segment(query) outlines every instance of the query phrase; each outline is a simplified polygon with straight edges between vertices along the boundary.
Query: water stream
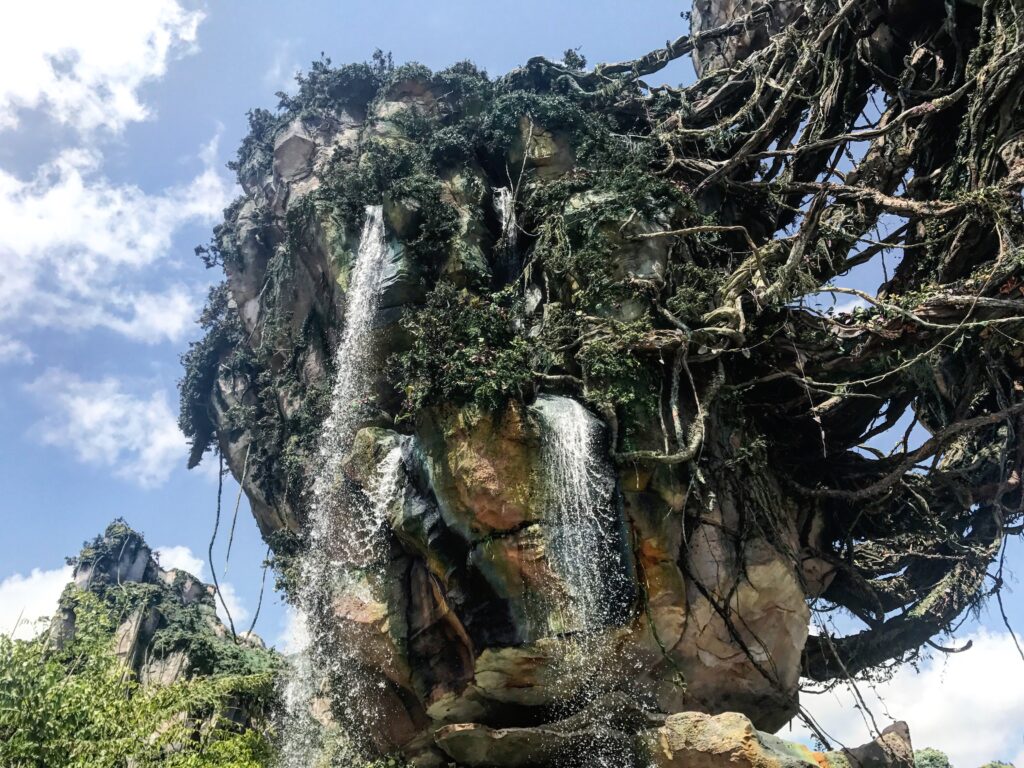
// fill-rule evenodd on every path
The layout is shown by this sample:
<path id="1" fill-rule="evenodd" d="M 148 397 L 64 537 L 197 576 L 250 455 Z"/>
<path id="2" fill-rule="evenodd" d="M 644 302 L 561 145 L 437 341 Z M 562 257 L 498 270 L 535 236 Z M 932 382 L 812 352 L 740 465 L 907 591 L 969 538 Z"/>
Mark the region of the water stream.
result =
<path id="1" fill-rule="evenodd" d="M 324 731 L 313 713 L 330 677 L 344 672 L 337 668 L 338 661 L 319 652 L 325 645 L 330 628 L 315 620 L 329 606 L 337 576 L 352 568 L 368 568 L 381 558 L 380 533 L 387 504 L 382 498 L 391 492 L 395 470 L 382 468 L 385 476 L 369 494 L 369 501 L 351 492 L 341 469 L 359 424 L 360 412 L 372 396 L 375 354 L 373 332 L 388 252 L 381 206 L 367 208 L 358 252 L 349 275 L 343 334 L 335 355 L 336 369 L 330 412 L 321 432 L 309 514 L 309 548 L 301 563 L 295 645 L 300 646 L 284 688 L 285 716 L 281 768 L 310 768 L 324 748 Z M 391 454 L 402 454 L 397 448 L 389 454 L 385 462 L 396 463 Z"/>
<path id="2" fill-rule="evenodd" d="M 515 211 L 515 202 L 512 190 L 508 187 L 493 188 L 493 206 L 501 227 L 501 232 L 496 247 L 499 259 L 499 267 L 506 272 L 509 279 L 513 277 L 516 267 L 516 253 L 518 229 Z"/>
<path id="3" fill-rule="evenodd" d="M 569 599 L 559 606 L 565 630 L 587 633 L 607 625 L 609 603 L 609 577 L 615 575 L 609 557 L 616 557 L 615 548 L 609 546 L 611 537 L 610 500 L 614 483 L 611 469 L 599 448 L 602 424 L 578 402 L 566 397 L 540 395 L 534 406 L 543 424 L 541 455 L 546 487 L 546 502 L 543 517 L 547 532 L 552 567 L 568 587 Z"/>

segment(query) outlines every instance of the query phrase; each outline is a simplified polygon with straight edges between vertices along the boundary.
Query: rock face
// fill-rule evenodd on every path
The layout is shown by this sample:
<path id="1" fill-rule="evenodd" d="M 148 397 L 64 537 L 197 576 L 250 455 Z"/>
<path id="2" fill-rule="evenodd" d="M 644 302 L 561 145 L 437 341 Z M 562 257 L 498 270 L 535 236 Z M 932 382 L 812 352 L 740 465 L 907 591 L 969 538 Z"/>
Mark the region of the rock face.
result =
<path id="1" fill-rule="evenodd" d="M 50 640 L 58 645 L 70 641 L 76 630 L 76 595 L 81 592 L 91 593 L 113 612 L 118 621 L 112 640 L 115 652 L 143 685 L 164 685 L 195 676 L 217 676 L 223 674 L 250 674 L 273 671 L 279 664 L 276 654 L 267 650 L 257 635 L 242 634 L 235 640 L 216 614 L 215 589 L 185 571 L 162 568 L 141 536 L 121 521 L 114 521 L 105 532 L 86 545 L 74 561 L 73 581 L 62 596 L 59 612 L 51 623 Z"/>
<path id="2" fill-rule="evenodd" d="M 702 713 L 686 712 L 668 716 L 661 727 L 647 731 L 638 737 L 653 768 L 811 768 L 845 768 L 850 765 L 865 768 L 910 768 L 915 764 L 906 723 L 897 723 L 884 730 L 874 741 L 860 747 L 839 752 L 813 752 L 806 747 L 756 730 L 748 719 L 737 713 L 726 713 L 713 717 Z"/>
<path id="3" fill-rule="evenodd" d="M 402 460 L 377 535 L 387 551 L 386 563 L 339 581 L 321 616 L 335 645 L 321 650 L 371 680 L 380 699 L 361 724 L 374 748 L 430 765 L 453 759 L 464 766 L 568 766 L 566 755 L 649 756 L 655 765 L 816 765 L 818 761 L 754 729 L 779 729 L 794 713 L 809 616 L 807 598 L 821 592 L 832 571 L 812 557 L 814 510 L 797 508 L 773 477 L 753 429 L 724 404 L 713 412 L 699 464 L 643 459 L 684 441 L 687 426 L 662 401 L 686 360 L 636 367 L 622 350 L 587 343 L 592 319 L 613 318 L 627 335 L 650 320 L 641 291 L 658 288 L 678 256 L 665 241 L 643 237 L 678 225 L 696 204 L 677 191 L 652 192 L 629 179 L 598 193 L 580 158 L 603 128 L 525 69 L 500 87 L 464 65 L 435 75 L 416 67 L 382 73 L 362 66 L 322 72 L 302 85 L 311 92 L 244 145 L 236 168 L 246 196 L 229 209 L 214 248 L 228 281 L 210 304 L 207 340 L 191 351 L 182 408 L 191 421 L 197 459 L 212 438 L 245 490 L 286 585 L 301 577 L 295 558 L 309 529 L 308 490 L 318 469 L 317 438 L 329 404 L 334 355 L 345 320 L 347 283 L 357 254 L 363 205 L 382 205 L 390 259 L 374 327 L 377 368 L 365 373 L 374 384 L 367 400 L 348 404 L 360 424 L 337 481 L 372 497 L 383 459 L 399 448 Z M 555 488 L 537 394 L 581 401 L 591 440 L 575 449 L 602 460 L 586 485 L 597 489 L 582 518 L 598 543 L 567 565 L 563 548 L 582 530 L 550 510 Z M 574 240 L 599 263 L 592 274 L 532 266 L 537 258 L 559 263 L 546 247 Z M 598 576 L 600 615 L 573 613 L 586 603 L 580 568 Z M 694 387 L 713 394 L 713 374 L 699 374 Z M 642 286 L 627 296 L 605 288 L 611 282 Z M 528 198 L 535 202 L 528 221 L 513 206 Z M 346 689 L 328 690 L 338 712 Z M 565 327 L 579 334 L 547 345 Z M 129 572 L 148 567 L 141 558 L 124 564 Z M 521 289 L 523 303 L 503 298 Z M 641 458 L 610 462 L 633 451 Z"/>

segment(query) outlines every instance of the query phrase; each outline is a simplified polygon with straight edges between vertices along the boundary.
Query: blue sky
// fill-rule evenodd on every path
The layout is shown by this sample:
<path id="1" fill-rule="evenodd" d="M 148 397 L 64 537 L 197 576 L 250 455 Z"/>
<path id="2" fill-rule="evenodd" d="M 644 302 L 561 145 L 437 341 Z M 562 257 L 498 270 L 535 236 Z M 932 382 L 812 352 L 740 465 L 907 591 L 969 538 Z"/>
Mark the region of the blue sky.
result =
<path id="1" fill-rule="evenodd" d="M 211 279 L 191 250 L 206 241 L 224 206 L 237 192 L 225 166 L 246 130 L 246 110 L 276 105 L 275 91 L 288 88 L 294 72 L 325 52 L 336 63 L 367 59 L 378 46 L 400 61 L 416 60 L 436 68 L 467 58 L 497 75 L 539 53 L 553 58 L 576 46 L 593 62 L 626 58 L 648 51 L 686 29 L 679 13 L 688 3 L 659 0 L 490 3 L 477 0 L 362 2 L 343 0 L 284 3 L 261 0 L 105 0 L 95 3 L 44 0 L 8 9 L 0 34 L 0 483 L 0 631 L 8 631 L 19 614 L 46 614 L 67 575 L 62 559 L 120 515 L 165 551 L 164 563 L 200 569 L 212 528 L 217 480 L 210 470 L 185 471 L 186 443 L 176 428 L 178 356 L 195 336 L 194 318 Z M 251 614 L 256 604 L 264 548 L 244 500 L 227 580 L 238 612 Z M 1009 638 L 995 616 L 964 626 L 990 651 L 973 656 L 975 664 L 1004 658 Z M 1020 727 L 1012 722 L 973 750 L 988 757 L 1016 758 L 1024 748 Z M 285 610 L 269 593 L 256 631 L 274 642 L 285 627 Z M 653 79 L 675 84 L 693 77 L 688 61 L 679 61 Z M 1024 707 L 1024 663 L 1017 659 L 1016 697 L 1005 706 Z M 920 676 L 901 682 L 897 694 L 914 701 L 923 684 Z M 847 706 L 839 706 L 836 729 L 858 727 Z M 1018 625 L 1024 623 L 1024 600 L 1014 594 L 1008 604 Z M 229 482 L 224 497 L 228 515 L 238 488 Z M 932 666 L 938 681 L 962 668 Z M 943 735 L 945 711 L 934 714 L 936 737 Z M 855 276 L 856 287 L 873 288 L 870 274 Z M 224 569 L 223 548 L 217 550 L 218 574 Z M 964 768 L 975 755 L 963 747 Z M 852 742 L 864 734 L 843 733 Z"/>

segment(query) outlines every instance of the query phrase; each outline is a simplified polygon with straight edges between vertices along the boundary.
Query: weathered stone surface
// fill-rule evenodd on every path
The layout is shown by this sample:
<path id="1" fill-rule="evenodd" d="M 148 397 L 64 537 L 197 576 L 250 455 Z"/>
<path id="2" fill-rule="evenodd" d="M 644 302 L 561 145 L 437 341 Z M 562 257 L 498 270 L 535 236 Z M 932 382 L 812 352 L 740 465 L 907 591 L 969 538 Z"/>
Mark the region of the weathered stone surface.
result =
<path id="1" fill-rule="evenodd" d="M 638 737 L 641 753 L 646 756 L 653 768 L 847 768 L 852 765 L 862 768 L 912 768 L 913 755 L 906 723 L 897 723 L 885 729 L 876 741 L 855 749 L 827 753 L 813 752 L 806 747 L 756 730 L 748 718 L 738 713 L 728 712 L 715 716 L 694 712 L 684 712 L 669 716 L 661 727 L 642 734 Z"/>
<path id="2" fill-rule="evenodd" d="M 345 649 L 346 655 L 364 667 L 373 669 L 401 687 L 411 688 L 411 681 L 405 646 L 407 632 L 404 596 L 395 586 L 405 578 L 406 562 L 394 562 L 384 578 L 376 578 L 366 573 L 359 573 L 349 576 L 337 592 L 333 607 L 333 623 L 337 637 L 338 647 Z"/>
<path id="3" fill-rule="evenodd" d="M 315 139 L 300 119 L 296 119 L 275 138 L 273 153 L 273 172 L 276 178 L 282 182 L 289 184 L 308 177 L 312 170 L 312 163 L 317 144 Z"/>
<path id="4" fill-rule="evenodd" d="M 59 611 L 51 625 L 50 640 L 60 647 L 72 640 L 76 631 L 78 591 L 91 592 L 98 606 L 107 608 L 116 622 L 111 638 L 111 650 L 143 685 L 167 685 L 191 676 L 223 674 L 230 665 L 232 673 L 264 672 L 275 668 L 277 658 L 256 634 L 241 633 L 236 640 L 217 616 L 215 589 L 182 570 L 162 568 L 144 538 L 121 521 L 114 521 L 103 535 L 88 543 L 77 558 L 72 580 L 61 599 Z M 249 722 L 244 716 L 238 722 Z"/>
<path id="5" fill-rule="evenodd" d="M 432 485 L 447 524 L 472 541 L 495 532 L 507 532 L 539 519 L 538 497 L 539 487 L 535 471 L 540 445 L 539 431 L 525 408 L 511 403 L 502 413 L 491 414 L 471 409 L 435 411 L 419 430 L 425 452 Z"/>
<path id="6" fill-rule="evenodd" d="M 692 574 L 702 582 L 704 591 L 688 583 L 688 623 L 677 654 L 686 679 L 689 694 L 709 709 L 728 708 L 744 711 L 769 731 L 780 727 L 794 714 L 800 667 L 800 654 L 806 640 L 809 612 L 800 582 L 792 564 L 767 542 L 755 539 L 745 547 L 743 572 L 737 562 L 732 538 L 712 523 L 700 526 L 689 542 Z M 710 600 L 714 599 L 744 618 L 740 626 L 728 627 Z M 732 631 L 736 631 L 748 650 L 740 648 Z M 769 680 L 757 667 L 774 680 Z"/>
<path id="7" fill-rule="evenodd" d="M 545 768 L 549 766 L 566 765 L 571 757 L 580 755 L 586 752 L 597 753 L 629 750 L 631 738 L 628 734 L 595 725 L 571 733 L 548 727 L 495 729 L 479 724 L 458 724 L 443 727 L 436 732 L 435 737 L 437 743 L 445 753 L 462 765 L 472 768 Z"/>
<path id="8" fill-rule="evenodd" d="M 519 122 L 519 135 L 509 154 L 509 164 L 511 168 L 533 170 L 542 180 L 554 179 L 567 173 L 575 162 L 574 152 L 568 137 L 564 132 L 549 130 L 525 115 Z"/>
<path id="9" fill-rule="evenodd" d="M 449 94 L 434 78 L 402 76 L 371 101 L 368 116 L 346 111 L 281 125 L 262 173 L 242 180 L 248 197 L 232 221 L 237 257 L 228 267 L 230 290 L 245 333 L 244 351 L 269 355 L 266 369 L 255 373 L 229 364 L 220 369 L 211 399 L 223 456 L 244 485 L 263 535 L 304 530 L 294 465 L 303 461 L 307 481 L 319 465 L 311 455 L 281 452 L 319 428 L 306 406 L 329 391 L 333 353 L 343 330 L 350 274 L 360 243 L 351 203 L 382 203 L 388 248 L 375 330 L 374 394 L 360 407 L 359 429 L 337 481 L 369 494 L 383 459 L 397 448 L 403 452 L 400 485 L 379 518 L 378 545 L 358 566 L 388 561 L 375 572 L 339 581 L 330 616 L 342 654 L 376 685 L 376 745 L 431 764 L 453 758 L 466 765 L 565 765 L 552 757 L 594 743 L 636 746 L 636 734 L 659 724 L 647 720 L 611 725 L 593 709 L 569 725 L 562 716 L 610 691 L 624 692 L 650 713 L 741 711 L 748 721 L 731 720 L 736 741 L 706 714 L 699 729 L 644 734 L 644 745 L 669 744 L 666 766 L 692 762 L 690 734 L 713 760 L 752 760 L 751 765 L 805 766 L 807 758 L 752 728 L 775 729 L 789 719 L 797 703 L 797 685 L 808 620 L 807 598 L 825 591 L 834 572 L 812 554 L 822 533 L 821 521 L 783 505 L 771 475 L 749 495 L 740 465 L 746 438 L 727 424 L 711 424 L 701 464 L 623 463 L 608 484 L 610 513 L 621 526 L 621 560 L 602 569 L 605 581 L 626 580 L 622 610 L 595 631 L 561 610 L 575 598 L 555 566 L 551 521 L 546 519 L 542 425 L 531 407 L 534 391 L 491 414 L 466 405 L 442 404 L 403 421 L 398 405 L 406 382 L 392 381 L 385 360 L 404 343 L 400 320 L 413 314 L 438 279 L 469 293 L 522 281 L 527 330 L 535 335 L 579 310 L 574 301 L 588 286 L 547 270 L 542 279 L 529 271 L 538 232 L 524 230 L 510 266 L 506 223 L 494 208 L 494 188 L 507 188 L 510 211 L 549 182 L 576 183 L 574 128 L 542 124 L 534 113 L 514 115 L 501 125 L 508 141 L 497 158 L 479 152 L 455 168 L 436 167 L 435 186 L 457 225 L 449 243 L 426 256 L 412 244 L 425 222 L 423 200 L 398 183 L 378 190 L 380 199 L 323 196 L 369 165 L 367 146 L 385 153 L 436 149 L 405 133 L 416 116 L 438 117 L 438 126 L 450 127 Z M 670 249 L 687 246 L 652 234 L 682 225 L 681 202 L 662 212 L 595 224 L 610 246 L 606 278 L 639 287 L 634 294 L 604 298 L 594 313 L 627 321 L 647 319 L 651 304 L 642 291 L 672 283 Z M 664 381 L 652 384 L 650 402 L 620 415 L 619 447 L 662 451 L 671 443 L 667 353 Z M 699 50 L 699 68 L 727 67 L 763 43 L 761 29 L 753 28 L 717 49 Z M 563 206 L 564 221 L 588 223 L 620 193 L 607 190 L 574 193 Z M 694 6 L 694 29 L 706 29 L 747 11 L 743 1 L 712 2 Z M 578 366 L 550 383 L 538 376 L 540 393 L 587 398 L 593 381 L 575 390 Z M 255 444 L 236 414 L 262 408 L 271 427 L 266 444 Z M 259 451 L 259 467 L 246 467 L 250 450 Z M 275 322 L 282 339 L 269 352 Z M 795 4 L 782 3 L 777 25 Z M 694 415 L 684 394 L 684 418 Z"/>

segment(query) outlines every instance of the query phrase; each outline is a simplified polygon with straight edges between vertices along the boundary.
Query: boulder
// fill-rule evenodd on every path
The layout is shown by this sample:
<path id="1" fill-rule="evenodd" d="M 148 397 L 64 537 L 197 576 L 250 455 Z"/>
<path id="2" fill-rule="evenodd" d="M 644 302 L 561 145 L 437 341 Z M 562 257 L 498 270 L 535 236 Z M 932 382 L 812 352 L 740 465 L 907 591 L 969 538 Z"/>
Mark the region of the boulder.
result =
<path id="1" fill-rule="evenodd" d="M 549 130 L 526 115 L 519 120 L 518 134 L 509 154 L 509 167 L 516 169 L 533 170 L 540 179 L 545 180 L 555 179 L 567 173 L 575 165 L 575 154 L 568 136 L 565 132 Z"/>
<path id="2" fill-rule="evenodd" d="M 567 732 L 554 727 L 493 729 L 481 724 L 467 723 L 441 727 L 435 734 L 436 744 L 461 766 L 469 768 L 547 768 L 551 766 L 567 765 L 573 756 L 588 754 L 594 756 L 616 752 L 627 755 L 631 749 L 631 738 L 627 734 L 597 725 L 586 727 L 580 730 Z"/>
<path id="3" fill-rule="evenodd" d="M 640 751 L 649 761 L 652 768 L 850 768 L 911 768 L 914 764 L 908 729 L 905 723 L 895 723 L 884 730 L 877 739 L 863 746 L 838 752 L 813 752 L 805 746 L 756 730 L 748 718 L 738 713 L 729 712 L 714 716 L 697 712 L 683 712 L 668 716 L 661 727 L 641 733 L 638 737 Z"/>
<path id="4" fill-rule="evenodd" d="M 692 55 L 695 70 L 699 76 L 734 65 L 768 43 L 770 36 L 777 33 L 793 23 L 803 11 L 804 3 L 799 0 L 784 0 L 772 4 L 772 10 L 764 20 L 750 25 L 741 33 L 710 41 L 696 47 Z M 691 11 L 691 32 L 696 33 L 712 29 L 744 16 L 761 4 L 754 0 L 694 0 Z"/>
<path id="5" fill-rule="evenodd" d="M 539 429 L 527 409 L 513 402 L 501 412 L 492 414 L 474 408 L 437 410 L 429 414 L 418 430 L 424 450 L 431 483 L 446 523 L 468 540 L 475 541 L 497 532 L 508 532 L 539 519 L 539 483 L 535 473 L 540 449 Z"/>
<path id="6" fill-rule="evenodd" d="M 317 141 L 301 120 L 297 118 L 279 132 L 274 141 L 273 156 L 273 171 L 275 178 L 287 184 L 309 177 L 312 170 L 312 163 L 317 146 Z"/>

